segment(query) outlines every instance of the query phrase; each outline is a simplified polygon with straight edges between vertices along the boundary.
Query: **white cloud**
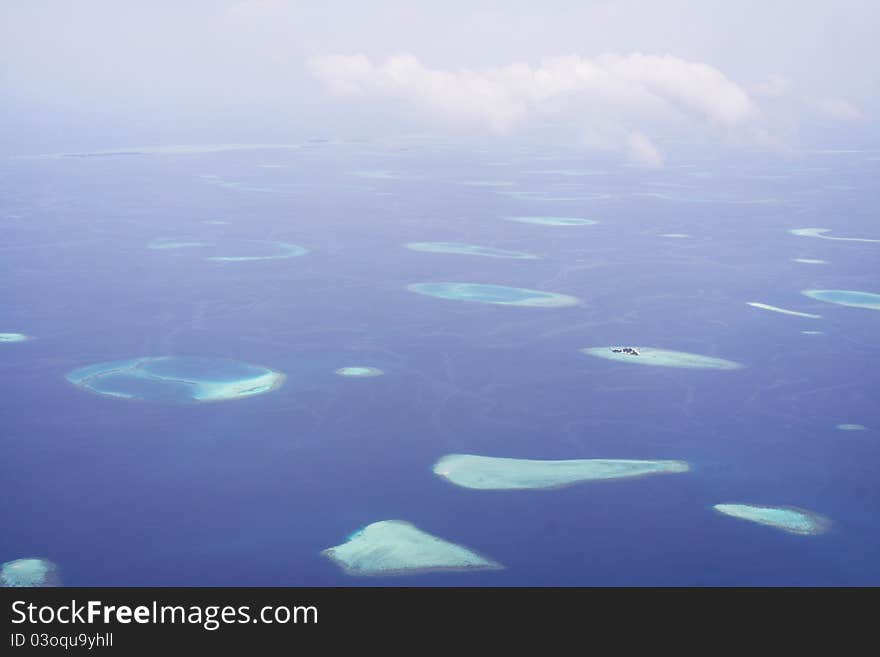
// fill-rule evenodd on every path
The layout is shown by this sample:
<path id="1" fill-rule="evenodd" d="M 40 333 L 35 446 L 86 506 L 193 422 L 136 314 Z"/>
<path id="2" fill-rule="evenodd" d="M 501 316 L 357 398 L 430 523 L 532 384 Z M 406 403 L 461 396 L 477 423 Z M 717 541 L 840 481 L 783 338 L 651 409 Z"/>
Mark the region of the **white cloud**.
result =
<path id="1" fill-rule="evenodd" d="M 861 119 L 864 116 L 858 108 L 846 100 L 837 98 L 823 98 L 812 102 L 813 108 L 823 116 L 833 119 L 848 121 Z"/>
<path id="2" fill-rule="evenodd" d="M 243 0 L 226 9 L 226 14 L 235 18 L 250 18 L 289 9 L 290 7 L 288 0 Z"/>
<path id="3" fill-rule="evenodd" d="M 628 135 L 627 140 L 628 153 L 631 160 L 636 163 L 649 167 L 660 167 L 663 163 L 663 158 L 659 151 L 649 138 L 642 134 L 637 132 L 633 132 Z"/>
<path id="4" fill-rule="evenodd" d="M 766 81 L 757 87 L 756 92 L 774 100 L 783 99 L 791 99 L 827 119 L 843 121 L 852 121 L 864 118 L 862 111 L 852 103 L 842 98 L 826 97 L 817 97 L 799 92 L 791 80 L 780 75 L 770 75 Z"/>
<path id="5" fill-rule="evenodd" d="M 308 59 L 309 70 L 333 93 L 344 97 L 390 99 L 411 104 L 438 118 L 476 122 L 499 134 L 508 134 L 530 120 L 561 116 L 573 118 L 584 132 L 592 133 L 589 140 L 626 152 L 639 163 L 655 166 L 662 162 L 662 156 L 644 132 L 646 126 L 697 122 L 727 131 L 750 125 L 759 118 L 758 108 L 746 92 L 714 67 L 668 55 L 631 54 L 627 55 L 607 54 L 592 58 L 573 56 L 545 58 L 536 66 L 517 64 L 494 68 L 447 70 L 425 67 L 416 57 L 406 54 L 394 56 L 379 65 L 362 54 L 318 56 Z"/>
<path id="6" fill-rule="evenodd" d="M 764 95 L 774 98 L 785 96 L 791 93 L 793 88 L 793 84 L 791 80 L 779 74 L 773 74 L 768 77 L 765 83 L 758 86 L 757 91 Z"/>

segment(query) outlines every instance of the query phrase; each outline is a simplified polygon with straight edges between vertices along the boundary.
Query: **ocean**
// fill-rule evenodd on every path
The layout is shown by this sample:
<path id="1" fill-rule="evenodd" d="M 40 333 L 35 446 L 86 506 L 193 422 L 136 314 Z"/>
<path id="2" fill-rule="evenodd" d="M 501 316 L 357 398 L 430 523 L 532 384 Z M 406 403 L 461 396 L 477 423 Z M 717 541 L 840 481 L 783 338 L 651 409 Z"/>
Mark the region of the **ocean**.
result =
<path id="1" fill-rule="evenodd" d="M 880 312 L 811 300 L 803 289 L 880 290 L 880 243 L 825 239 L 789 233 L 801 227 L 828 228 L 824 236 L 880 239 L 877 151 L 809 152 L 794 158 L 704 156 L 655 170 L 539 145 L 455 149 L 434 141 L 352 142 L 313 140 L 281 147 L 119 149 L 118 154 L 9 158 L 0 163 L 0 263 L 3 285 L 0 332 L 20 332 L 34 339 L 0 345 L 0 497 L 3 501 L 0 562 L 39 556 L 57 563 L 65 586 L 859 586 L 880 584 Z M 182 403 L 114 398 L 76 387 L 64 375 L 92 363 L 160 356 L 234 359 L 285 373 L 281 388 L 243 399 Z M 674 459 L 688 462 L 689 472 L 572 485 L 548 490 L 481 491 L 459 487 L 432 473 L 432 464 L 448 453 L 531 459 Z M 364 577 L 350 575 L 321 553 L 372 522 L 399 519 L 500 562 L 505 569 Z M 581 304 L 568 307 L 520 307 L 433 298 L 408 291 L 410 284 L 443 281 L 504 285 L 577 296 Z M 728 359 L 744 366 L 730 371 L 650 367 L 589 357 L 580 349 L 608 345 L 657 347 Z M 799 507 L 830 519 L 829 532 L 809 537 L 722 515 L 712 508 L 720 502 Z M 458 242 L 533 254 L 534 260 L 409 251 L 410 242 Z M 150 248 L 155 239 L 204 244 L 227 256 L 277 255 L 278 242 L 304 247 L 305 255 L 238 261 L 206 261 L 200 247 Z M 556 226 L 508 221 L 520 216 L 592 218 L 593 225 Z M 334 372 L 343 366 L 379 367 L 383 376 L 347 379 Z M 749 306 L 750 301 L 822 316 L 804 319 Z M 840 431 L 839 424 L 863 424 L 864 430 Z"/>

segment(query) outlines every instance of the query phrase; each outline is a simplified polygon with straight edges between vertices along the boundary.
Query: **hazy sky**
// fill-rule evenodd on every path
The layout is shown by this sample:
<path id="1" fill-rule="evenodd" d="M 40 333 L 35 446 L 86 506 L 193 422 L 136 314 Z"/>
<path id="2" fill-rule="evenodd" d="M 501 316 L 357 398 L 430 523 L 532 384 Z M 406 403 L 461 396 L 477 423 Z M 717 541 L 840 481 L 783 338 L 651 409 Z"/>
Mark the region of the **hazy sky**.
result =
<path id="1" fill-rule="evenodd" d="M 880 46 L 875 30 L 880 22 L 880 3 L 872 0 L 632 0 L 479 2 L 246 0 L 3 0 L 0 4 L 0 125 L 6 152 L 190 142 L 293 141 L 309 136 L 366 136 L 412 130 L 457 134 L 485 133 L 505 140 L 526 136 L 548 123 L 583 148 L 616 151 L 634 161 L 653 166 L 664 161 L 662 140 L 676 137 L 775 150 L 795 148 L 822 135 L 873 135 L 880 110 Z"/>

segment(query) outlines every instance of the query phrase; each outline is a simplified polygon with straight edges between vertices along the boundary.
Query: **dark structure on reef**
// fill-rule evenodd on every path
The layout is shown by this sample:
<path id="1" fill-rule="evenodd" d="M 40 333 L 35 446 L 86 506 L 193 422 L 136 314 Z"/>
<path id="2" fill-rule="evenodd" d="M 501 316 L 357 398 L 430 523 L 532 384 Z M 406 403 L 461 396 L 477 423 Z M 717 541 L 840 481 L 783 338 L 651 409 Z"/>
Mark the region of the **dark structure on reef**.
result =
<path id="1" fill-rule="evenodd" d="M 612 348 L 612 352 L 617 353 L 622 353 L 635 356 L 641 355 L 640 354 L 637 348 L 629 347 L 623 347 L 621 348 Z"/>

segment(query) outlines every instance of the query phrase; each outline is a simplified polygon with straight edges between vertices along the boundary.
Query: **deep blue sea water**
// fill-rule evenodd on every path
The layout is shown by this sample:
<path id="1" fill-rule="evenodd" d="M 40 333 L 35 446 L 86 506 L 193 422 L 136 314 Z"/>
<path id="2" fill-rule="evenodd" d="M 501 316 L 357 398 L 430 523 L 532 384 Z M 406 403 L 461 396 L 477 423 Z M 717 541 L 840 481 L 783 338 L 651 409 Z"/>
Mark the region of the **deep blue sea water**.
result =
<path id="1" fill-rule="evenodd" d="M 0 330 L 34 335 L 34 341 L 0 345 L 0 561 L 38 555 L 58 563 L 64 584 L 75 586 L 600 585 L 880 585 L 880 312 L 823 303 L 800 295 L 802 289 L 846 289 L 880 292 L 880 243 L 841 242 L 791 235 L 793 227 L 830 227 L 830 235 L 880 238 L 877 152 L 811 153 L 789 160 L 747 156 L 645 170 L 537 147 L 464 152 L 431 144 L 312 143 L 299 148 L 6 160 L 0 166 Z M 64 380 L 66 372 L 92 363 L 162 355 L 236 359 L 286 372 L 283 388 L 236 402 L 178 404 L 112 399 L 81 390 Z M 538 491 L 484 492 L 455 487 L 432 474 L 432 463 L 448 452 L 544 459 L 593 458 L 680 459 L 691 463 L 691 472 Z M 502 562 L 506 570 L 375 578 L 351 578 L 319 553 L 371 522 L 398 518 Z M 560 308 L 519 308 L 440 300 L 408 292 L 408 283 L 454 281 L 516 286 L 578 296 L 584 305 Z M 728 358 L 747 366 L 739 371 L 701 371 L 635 366 L 584 356 L 579 348 L 615 344 L 653 346 Z M 302 245 L 310 253 L 289 259 L 206 263 L 189 250 L 147 249 L 158 237 L 231 243 L 264 239 Z M 716 514 L 711 505 L 725 502 L 799 506 L 826 516 L 834 523 L 827 535 L 799 536 Z M 464 242 L 541 255 L 537 261 L 412 252 L 403 244 L 426 241 Z M 596 218 L 595 226 L 554 227 L 504 221 L 519 214 Z M 380 367 L 383 377 L 348 380 L 332 372 L 348 364 Z M 746 306 L 749 300 L 824 315 L 821 320 L 787 316 Z M 841 423 L 862 423 L 867 431 L 839 431 Z M 827 264 L 796 264 L 798 257 L 828 260 Z"/>

